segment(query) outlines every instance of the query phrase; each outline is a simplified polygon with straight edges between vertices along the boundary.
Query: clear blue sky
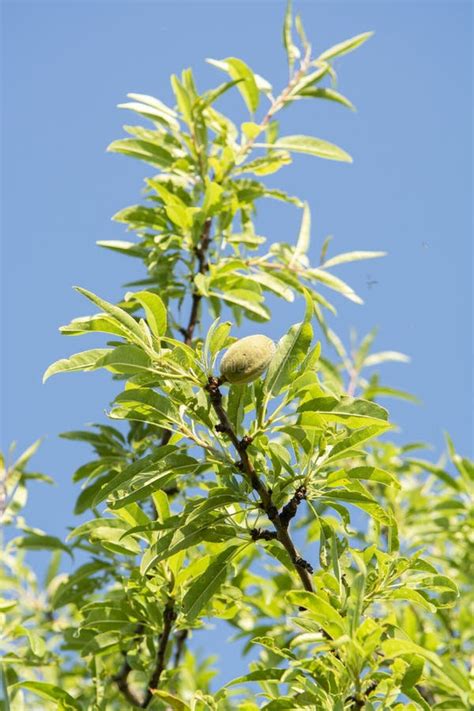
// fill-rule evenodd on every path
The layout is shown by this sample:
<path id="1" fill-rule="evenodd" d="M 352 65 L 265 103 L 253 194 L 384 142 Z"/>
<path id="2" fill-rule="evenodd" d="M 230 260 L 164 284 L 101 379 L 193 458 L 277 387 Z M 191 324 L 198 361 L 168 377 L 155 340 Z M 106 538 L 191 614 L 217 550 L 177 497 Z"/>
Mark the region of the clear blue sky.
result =
<path id="1" fill-rule="evenodd" d="M 53 360 L 89 346 L 85 340 L 61 338 L 56 329 L 77 315 L 90 313 L 88 305 L 70 287 L 78 283 L 111 300 L 121 298 L 123 283 L 142 274 L 135 262 L 95 247 L 95 240 L 123 238 L 123 227 L 109 220 L 118 209 L 138 201 L 145 168 L 124 157 L 104 153 L 107 143 L 122 135 L 121 126 L 133 117 L 114 108 L 131 91 L 151 94 L 171 103 L 169 74 L 193 65 L 201 89 L 220 83 L 222 74 L 204 63 L 204 57 L 240 56 L 278 88 L 286 81 L 286 63 L 280 40 L 283 2 L 119 2 L 43 2 L 4 2 L 3 23 L 2 352 L 2 448 L 15 438 L 22 448 L 41 435 L 47 437 L 33 464 L 57 479 L 55 489 L 32 488 L 29 522 L 63 536 L 77 492 L 71 483 L 71 474 L 90 455 L 85 447 L 56 438 L 58 433 L 100 420 L 116 389 L 106 374 L 60 376 L 41 386 L 41 374 Z M 338 269 L 366 300 L 362 307 L 338 299 L 337 332 L 347 340 L 351 325 L 362 334 L 378 325 L 378 349 L 399 349 L 413 357 L 410 365 L 389 365 L 382 370 L 387 384 L 414 392 L 424 403 L 419 407 L 395 401 L 388 403 L 404 440 L 425 440 L 434 443 L 433 458 L 441 452 L 443 430 L 448 430 L 463 453 L 470 453 L 472 437 L 472 312 L 471 271 L 472 123 L 471 6 L 470 2 L 304 2 L 296 3 L 316 51 L 369 28 L 377 35 L 359 51 L 339 60 L 340 88 L 358 106 L 357 115 L 329 102 L 309 102 L 290 109 L 281 122 L 285 133 L 309 133 L 338 143 L 354 156 L 354 165 L 338 164 L 301 156 L 271 182 L 310 201 L 313 215 L 312 255 L 316 258 L 325 235 L 334 234 L 332 253 L 354 249 L 387 250 L 388 258 Z M 298 212 L 273 202 L 262 211 L 258 230 L 275 240 L 292 240 L 298 231 Z M 301 303 L 281 307 L 265 332 L 276 338 L 301 316 Z M 243 116 L 238 95 L 225 106 Z"/>

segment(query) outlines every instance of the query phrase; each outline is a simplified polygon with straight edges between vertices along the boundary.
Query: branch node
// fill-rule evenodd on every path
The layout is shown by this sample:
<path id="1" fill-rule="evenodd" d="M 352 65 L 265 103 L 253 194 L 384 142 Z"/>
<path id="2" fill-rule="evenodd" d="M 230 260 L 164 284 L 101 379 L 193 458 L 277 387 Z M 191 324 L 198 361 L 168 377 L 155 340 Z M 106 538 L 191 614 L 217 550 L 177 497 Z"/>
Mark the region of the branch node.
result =
<path id="1" fill-rule="evenodd" d="M 297 557 L 294 562 L 297 567 L 301 569 L 305 570 L 310 573 L 311 573 L 315 572 L 311 564 L 307 561 L 301 557 Z"/>
<path id="2" fill-rule="evenodd" d="M 268 541 L 273 540 L 277 538 L 277 532 L 275 531 L 264 530 L 257 528 L 255 528 L 250 530 L 251 537 L 254 542 L 258 540 L 264 540 Z"/>
<path id="3" fill-rule="evenodd" d="M 285 528 L 288 528 L 290 520 L 296 515 L 297 509 L 299 505 L 306 497 L 307 492 L 306 487 L 302 484 L 295 492 L 293 496 L 287 504 L 283 508 L 280 514 L 280 520 L 282 524 Z"/>
<path id="4" fill-rule="evenodd" d="M 249 435 L 245 435 L 240 441 L 240 445 L 241 449 L 245 451 L 250 445 L 253 441 L 253 437 Z"/>

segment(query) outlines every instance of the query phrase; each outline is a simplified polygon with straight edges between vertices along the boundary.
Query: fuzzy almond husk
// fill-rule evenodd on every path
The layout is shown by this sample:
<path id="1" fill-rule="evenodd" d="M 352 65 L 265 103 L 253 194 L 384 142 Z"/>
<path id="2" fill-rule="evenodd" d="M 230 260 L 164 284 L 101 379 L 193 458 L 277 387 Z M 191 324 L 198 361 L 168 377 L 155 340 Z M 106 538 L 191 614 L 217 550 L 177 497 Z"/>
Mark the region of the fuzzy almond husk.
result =
<path id="1" fill-rule="evenodd" d="M 241 339 L 232 344 L 223 356 L 220 367 L 221 378 L 226 381 L 233 384 L 238 384 L 249 383 L 257 379 L 268 367 L 274 355 L 276 350 L 274 342 L 266 336 L 262 335 L 253 335 Z"/>

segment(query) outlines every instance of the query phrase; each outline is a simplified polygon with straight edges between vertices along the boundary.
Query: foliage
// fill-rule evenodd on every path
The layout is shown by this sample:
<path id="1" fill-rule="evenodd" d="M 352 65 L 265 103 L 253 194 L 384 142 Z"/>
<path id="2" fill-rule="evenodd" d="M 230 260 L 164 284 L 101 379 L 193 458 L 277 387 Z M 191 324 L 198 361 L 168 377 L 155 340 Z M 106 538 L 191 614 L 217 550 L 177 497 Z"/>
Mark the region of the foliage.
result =
<path id="1" fill-rule="evenodd" d="M 293 709 L 471 709 L 474 699 L 469 673 L 472 548 L 472 463 L 458 455 L 447 437 L 447 455 L 435 465 L 413 453 L 425 446 L 391 442 L 392 423 L 379 398 L 411 396 L 381 384 L 378 375 L 366 375 L 367 368 L 407 358 L 398 352 L 372 353 L 373 331 L 349 352 L 327 323 L 325 314 L 335 311 L 325 289 L 360 303 L 360 297 L 332 271 L 341 263 L 383 256 L 380 252 L 357 251 L 328 257 L 326 242 L 318 265 L 309 261 L 311 222 L 308 203 L 267 185 L 264 178 L 291 164 L 295 152 L 348 163 L 349 153 L 324 139 L 301 135 L 282 136 L 275 115 L 297 100 L 328 100 L 352 107 L 338 89 L 334 61 L 365 43 L 370 33 L 351 38 L 314 57 L 300 20 L 288 6 L 283 33 L 289 68 L 289 83 L 279 94 L 241 59 L 208 60 L 228 77 L 217 87 L 199 94 L 190 68 L 170 79 L 177 106 L 172 108 L 149 96 L 134 93 L 123 107 L 149 122 L 124 128 L 130 137 L 113 142 L 108 149 L 145 162 L 154 172 L 145 182 L 145 202 L 122 209 L 114 218 L 134 234 L 133 241 L 100 242 L 101 246 L 141 260 L 147 273 L 117 305 L 82 288 L 77 289 L 97 310 L 61 328 L 64 335 L 106 334 L 106 343 L 58 361 L 48 368 L 44 379 L 61 372 L 108 370 L 121 388 L 107 415 L 116 423 L 62 435 L 89 444 L 94 454 L 73 476 L 81 485 L 75 512 L 90 517 L 70 532 L 67 543 L 28 526 L 22 515 L 29 479 L 45 478 L 26 469 L 36 446 L 2 469 L 2 511 L 6 540 L 1 556 L 4 709 L 42 708 L 108 710 L 130 708 L 214 710 Z M 265 375 L 249 383 L 228 385 L 218 378 L 219 355 L 236 340 L 235 324 L 268 322 L 276 299 L 295 301 L 300 318 L 281 338 Z M 191 652 L 188 643 L 210 620 L 226 620 L 244 650 L 255 652 L 246 672 L 219 689 L 212 682 L 211 662 Z M 255 231 L 256 207 L 264 197 L 284 201 L 301 211 L 301 228 L 295 243 L 269 243 Z M 227 91 L 239 91 L 250 117 L 238 127 L 215 106 Z M 51 562 L 41 582 L 24 558 L 27 550 L 50 550 Z M 72 573 L 61 572 L 61 557 L 74 556 Z M 264 101 L 269 104 L 261 119 L 255 117 Z"/>

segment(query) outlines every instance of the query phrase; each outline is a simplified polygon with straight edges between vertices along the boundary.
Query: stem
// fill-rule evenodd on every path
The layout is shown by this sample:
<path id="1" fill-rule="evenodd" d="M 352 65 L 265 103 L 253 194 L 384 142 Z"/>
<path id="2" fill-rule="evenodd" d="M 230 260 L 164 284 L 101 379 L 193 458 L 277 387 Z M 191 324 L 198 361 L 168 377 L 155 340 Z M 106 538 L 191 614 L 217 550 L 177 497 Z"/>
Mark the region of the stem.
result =
<path id="1" fill-rule="evenodd" d="M 174 607 L 174 603 L 171 599 L 165 607 L 163 617 L 163 630 L 160 636 L 157 653 L 155 668 L 150 679 L 145 697 L 141 705 L 142 708 L 147 708 L 153 697 L 153 690 L 157 688 L 162 674 L 165 667 L 165 660 L 167 647 L 172 628 L 173 623 L 177 615 Z"/>
<path id="2" fill-rule="evenodd" d="M 125 651 L 123 656 L 125 656 L 123 664 L 119 672 L 113 677 L 113 681 L 115 681 L 119 690 L 132 705 L 140 707 L 140 700 L 130 688 L 128 684 L 128 677 L 131 671 L 131 667 L 128 662 Z M 140 638 L 143 633 L 144 629 L 144 624 L 141 623 L 136 626 L 135 636 Z"/>
<path id="3" fill-rule="evenodd" d="M 247 449 L 250 443 L 249 438 L 238 439 L 222 403 L 222 395 L 219 389 L 220 381 L 216 378 L 210 377 L 206 388 L 209 393 L 211 404 L 219 420 L 219 430 L 228 436 L 240 457 L 239 467 L 253 488 L 259 495 L 262 508 L 273 525 L 276 533 L 276 537 L 287 551 L 305 590 L 312 592 L 314 588 L 311 573 L 313 568 L 299 554 L 292 540 L 288 530 L 288 521 L 281 517 L 273 501 L 271 492 L 264 484 L 259 477 L 248 454 Z"/>
<path id="4" fill-rule="evenodd" d="M 277 98 L 272 103 L 267 113 L 264 117 L 259 125 L 262 131 L 267 126 L 273 117 L 279 110 L 283 108 L 291 93 L 294 88 L 306 73 L 310 65 L 311 60 L 310 51 L 309 47 L 301 63 L 299 70 L 295 73 L 293 77 Z M 243 145 L 238 154 L 237 158 L 244 158 L 252 148 L 258 136 L 256 136 L 247 140 Z"/>
<path id="5" fill-rule="evenodd" d="M 195 253 L 198 261 L 198 274 L 205 274 L 208 268 L 207 252 L 210 241 L 210 233 L 212 221 L 211 218 L 207 218 L 205 222 L 199 243 L 195 249 Z M 203 296 L 194 290 L 192 297 L 192 301 L 191 310 L 187 327 L 181 330 L 184 337 L 184 344 L 191 345 L 193 338 L 195 328 L 198 322 L 199 306 Z"/>

